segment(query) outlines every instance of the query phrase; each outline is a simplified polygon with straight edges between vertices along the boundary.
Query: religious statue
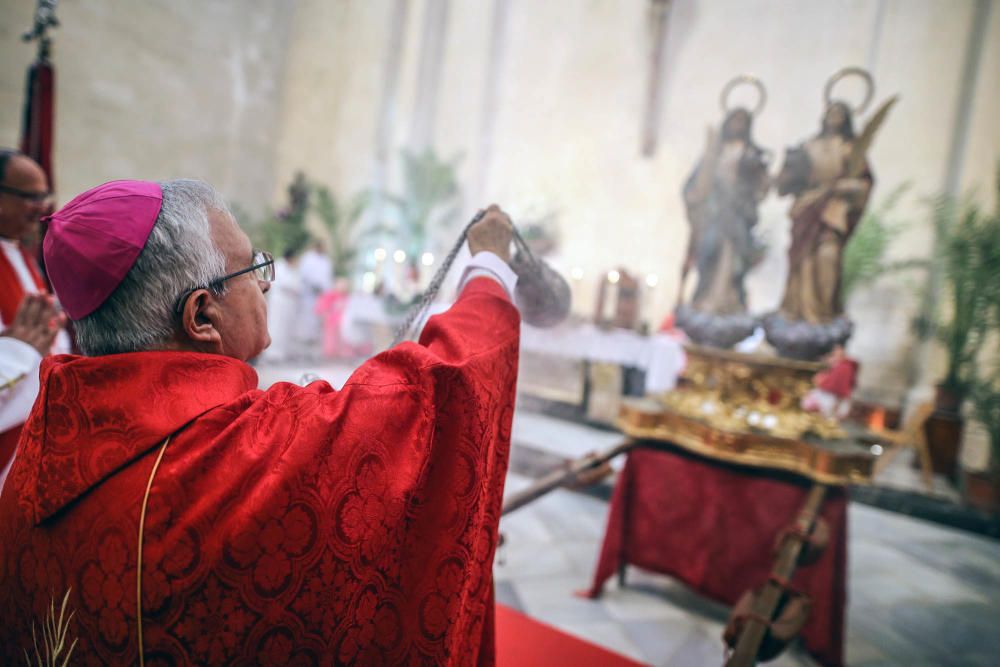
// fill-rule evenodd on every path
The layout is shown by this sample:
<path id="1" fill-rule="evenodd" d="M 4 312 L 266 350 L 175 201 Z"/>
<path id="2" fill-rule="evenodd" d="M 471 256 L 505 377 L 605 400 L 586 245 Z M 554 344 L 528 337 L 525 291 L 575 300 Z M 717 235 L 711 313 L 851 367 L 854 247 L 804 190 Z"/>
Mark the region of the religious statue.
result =
<path id="1" fill-rule="evenodd" d="M 744 278 L 759 258 L 759 245 L 754 236 L 759 204 L 769 189 L 768 167 L 771 154 L 755 144 L 752 137 L 752 122 L 765 103 L 765 91 L 759 79 L 742 75 L 729 82 L 722 92 L 722 106 L 726 116 L 719 130 L 709 129 L 705 151 L 686 182 L 683 193 L 690 226 L 690 240 L 681 279 L 681 295 L 678 300 L 678 325 L 696 342 L 721 347 L 729 347 L 750 335 L 756 326 L 754 318 L 749 315 L 744 285 Z M 740 84 L 754 85 L 759 92 L 759 101 L 752 112 L 742 107 L 730 109 L 727 100 L 730 92 Z M 690 304 L 682 303 L 687 275 L 692 267 L 697 270 L 697 283 Z"/>
<path id="2" fill-rule="evenodd" d="M 854 117 L 866 108 L 875 92 L 871 76 L 860 68 L 845 68 L 831 78 L 825 89 L 826 106 L 818 134 L 801 145 L 787 150 L 783 167 L 775 180 L 779 194 L 795 197 L 789 212 L 792 222 L 788 272 L 784 294 L 779 311 L 766 317 L 764 323 L 769 342 L 784 356 L 806 359 L 817 359 L 846 342 L 853 327 L 844 314 L 840 291 L 844 248 L 863 214 L 874 180 L 866 156 L 873 137 L 895 99 L 888 100 L 867 124 L 861 135 L 855 135 Z M 853 111 L 846 102 L 831 99 L 831 92 L 837 82 L 847 76 L 859 76 L 867 85 L 865 101 Z"/>

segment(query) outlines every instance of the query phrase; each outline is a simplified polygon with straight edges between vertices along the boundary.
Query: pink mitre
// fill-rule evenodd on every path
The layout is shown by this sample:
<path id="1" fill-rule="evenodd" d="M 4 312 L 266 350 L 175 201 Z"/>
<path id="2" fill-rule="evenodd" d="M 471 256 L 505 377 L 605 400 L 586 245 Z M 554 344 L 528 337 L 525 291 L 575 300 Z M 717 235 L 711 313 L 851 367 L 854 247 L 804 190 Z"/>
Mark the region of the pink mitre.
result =
<path id="1" fill-rule="evenodd" d="M 163 191 L 156 182 L 129 180 L 109 182 L 82 193 L 48 218 L 48 228 L 42 245 L 46 271 L 61 305 L 72 320 L 82 319 L 99 308 L 121 283 L 142 251 L 160 212 Z"/>

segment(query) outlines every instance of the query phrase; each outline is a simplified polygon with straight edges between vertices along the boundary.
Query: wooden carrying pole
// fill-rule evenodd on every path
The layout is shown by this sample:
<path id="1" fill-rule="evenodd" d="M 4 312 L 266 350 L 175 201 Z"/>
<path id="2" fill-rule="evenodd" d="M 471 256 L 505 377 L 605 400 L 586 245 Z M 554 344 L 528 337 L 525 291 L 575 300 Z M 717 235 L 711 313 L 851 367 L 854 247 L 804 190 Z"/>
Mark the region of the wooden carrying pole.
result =
<path id="1" fill-rule="evenodd" d="M 558 488 L 573 483 L 583 473 L 594 469 L 632 448 L 636 443 L 631 440 L 627 440 L 601 453 L 591 454 L 572 462 L 569 468 L 556 470 L 535 481 L 532 485 L 512 495 L 505 500 L 502 509 L 502 516 L 512 512 Z"/>
<path id="2" fill-rule="evenodd" d="M 726 667 L 750 667 L 756 663 L 758 652 L 768 628 L 762 619 L 772 620 L 785 590 L 776 582 L 789 581 L 795 571 L 803 545 L 803 539 L 786 539 L 780 550 L 768 581 L 757 598 L 751 614 L 746 620 L 734 651 L 726 663 Z M 798 535 L 810 535 L 826 492 L 826 486 L 816 482 L 812 487 L 796 521 Z"/>

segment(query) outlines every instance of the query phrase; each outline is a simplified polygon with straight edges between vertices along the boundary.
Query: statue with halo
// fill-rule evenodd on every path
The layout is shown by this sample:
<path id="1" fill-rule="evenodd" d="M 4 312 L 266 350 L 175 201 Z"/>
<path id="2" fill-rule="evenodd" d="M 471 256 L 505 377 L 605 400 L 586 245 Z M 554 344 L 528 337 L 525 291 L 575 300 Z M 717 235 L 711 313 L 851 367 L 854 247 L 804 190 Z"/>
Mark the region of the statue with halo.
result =
<path id="1" fill-rule="evenodd" d="M 690 239 L 683 269 L 676 317 L 678 326 L 695 342 L 726 349 L 750 335 L 756 327 L 756 319 L 749 314 L 744 285 L 745 276 L 760 257 L 760 245 L 753 232 L 758 220 L 758 206 L 769 189 L 768 167 L 771 154 L 757 145 L 752 138 L 752 123 L 766 104 L 766 91 L 761 81 L 754 76 L 742 75 L 728 82 L 722 91 L 721 104 L 725 116 L 720 129 L 709 128 L 704 153 L 685 183 L 683 195 L 690 226 Z M 745 85 L 753 86 L 759 95 L 753 111 L 743 107 L 730 108 L 729 97 L 734 88 Z M 683 298 L 688 274 L 693 267 L 697 272 L 697 282 L 690 303 L 684 303 Z"/>
<path id="2" fill-rule="evenodd" d="M 845 344 L 852 331 L 852 324 L 845 314 L 841 296 L 842 262 L 844 248 L 861 218 L 869 199 L 874 179 L 866 156 L 876 133 L 896 99 L 892 97 L 880 106 L 859 135 L 854 130 L 855 117 L 863 112 L 874 96 L 874 85 L 871 75 L 861 68 L 847 67 L 834 74 L 825 86 L 825 107 L 818 135 L 787 151 L 783 166 L 776 179 L 779 195 L 790 195 L 794 198 L 789 213 L 792 223 L 788 260 L 789 266 L 783 298 L 779 310 L 764 317 L 763 322 L 768 341 L 782 356 L 812 360 L 822 357 L 836 346 Z M 848 77 L 859 77 L 866 85 L 864 100 L 855 108 L 831 97 L 836 83 Z"/>

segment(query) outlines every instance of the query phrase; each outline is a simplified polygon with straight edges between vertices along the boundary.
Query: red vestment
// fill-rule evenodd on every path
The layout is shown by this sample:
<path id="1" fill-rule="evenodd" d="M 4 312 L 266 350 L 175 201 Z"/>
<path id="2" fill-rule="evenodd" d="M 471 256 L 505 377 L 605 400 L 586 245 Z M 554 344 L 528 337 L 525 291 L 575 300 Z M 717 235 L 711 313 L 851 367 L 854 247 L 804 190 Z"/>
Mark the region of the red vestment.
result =
<path id="1" fill-rule="evenodd" d="M 26 293 L 25 287 L 22 283 L 15 268 L 8 259 L 6 253 L 0 251 L 0 318 L 7 327 L 12 323 Z M 15 451 L 22 426 L 18 425 L 0 434 L 0 472 L 4 469 Z M 47 293 L 47 289 L 37 268 L 35 260 L 24 249 L 20 248 L 21 254 L 34 282 L 38 292 Z"/>
<path id="2" fill-rule="evenodd" d="M 859 366 L 858 361 L 845 357 L 836 360 L 827 370 L 817 373 L 814 379 L 814 383 L 817 388 L 827 392 L 841 399 L 850 400 L 856 385 L 856 378 Z"/>
<path id="3" fill-rule="evenodd" d="M 137 661 L 136 584 L 138 531 L 141 503 L 161 444 L 171 435 L 149 493 L 142 554 L 142 624 L 146 664 L 492 664 L 494 660 L 492 567 L 506 470 L 516 381 L 519 315 L 497 282 L 473 279 L 447 313 L 430 319 L 419 344 L 407 343 L 380 354 L 359 368 L 339 392 L 320 381 L 305 387 L 282 383 L 260 392 L 255 372 L 242 362 L 221 356 L 179 352 L 148 352 L 91 358 L 58 355 L 43 362 L 41 395 L 25 428 L 21 448 L 0 501 L 0 655 L 5 665 L 21 661 L 54 598 L 56 611 L 67 588 L 73 616 L 68 637 L 79 639 L 72 662 L 128 664 Z"/>

